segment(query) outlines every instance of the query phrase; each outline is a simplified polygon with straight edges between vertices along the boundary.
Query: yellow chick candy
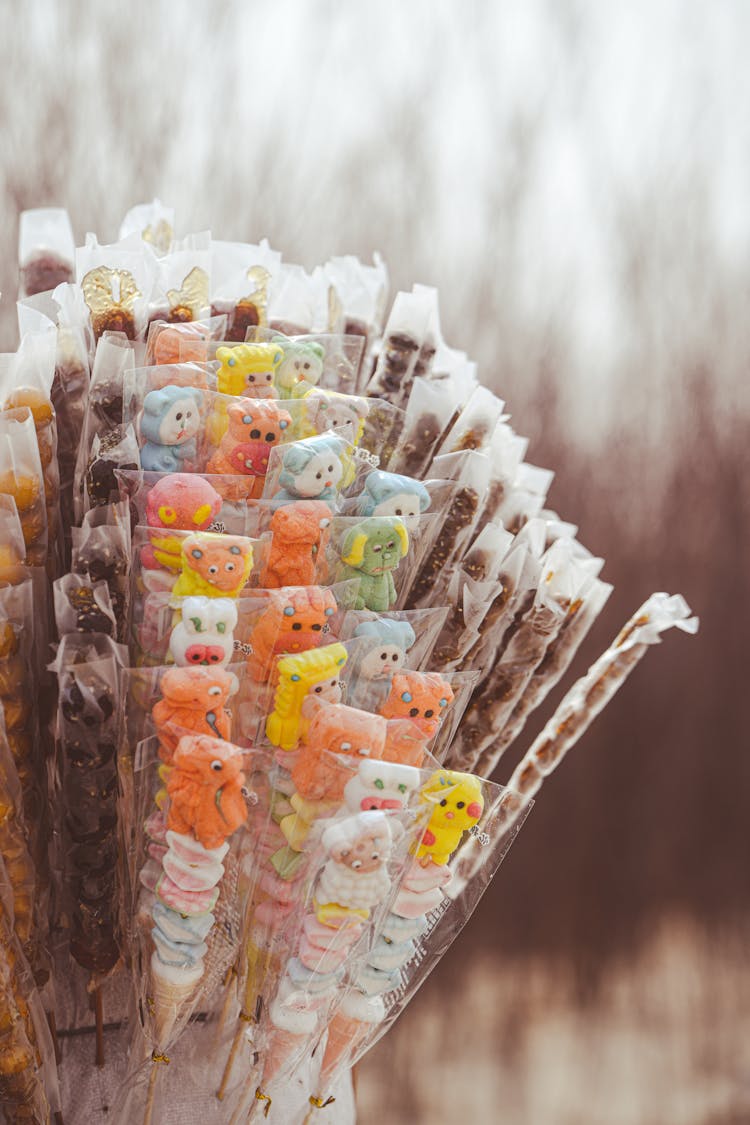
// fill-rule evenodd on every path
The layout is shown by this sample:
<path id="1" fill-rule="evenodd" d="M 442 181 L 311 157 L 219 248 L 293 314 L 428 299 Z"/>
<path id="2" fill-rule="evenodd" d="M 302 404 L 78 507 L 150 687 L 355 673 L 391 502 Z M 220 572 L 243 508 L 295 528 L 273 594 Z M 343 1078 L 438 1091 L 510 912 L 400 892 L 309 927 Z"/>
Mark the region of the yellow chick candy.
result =
<path id="1" fill-rule="evenodd" d="M 440 770 L 433 774 L 421 791 L 420 801 L 434 806 L 429 821 L 416 851 L 417 858 L 429 857 L 435 865 L 445 865 L 460 843 L 463 833 L 476 824 L 482 815 L 484 804 L 480 779 L 472 775 L 448 770 Z"/>

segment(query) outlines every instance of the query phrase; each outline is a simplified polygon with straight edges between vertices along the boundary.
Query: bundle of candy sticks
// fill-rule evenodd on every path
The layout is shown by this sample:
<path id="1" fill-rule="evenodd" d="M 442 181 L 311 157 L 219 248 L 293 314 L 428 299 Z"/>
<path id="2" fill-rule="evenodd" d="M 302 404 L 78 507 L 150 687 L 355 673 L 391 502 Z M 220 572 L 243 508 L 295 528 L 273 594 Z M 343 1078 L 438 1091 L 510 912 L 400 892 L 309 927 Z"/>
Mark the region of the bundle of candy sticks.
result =
<path id="1" fill-rule="evenodd" d="M 671 625 L 692 633 L 698 625 L 681 597 L 655 593 L 563 700 L 503 786 L 490 778 L 539 705 L 563 678 L 612 592 L 572 525 L 546 506 L 553 474 L 524 461 L 528 443 L 513 431 L 504 403 L 479 380 L 474 363 L 442 340 L 436 291 L 417 285 L 389 301 L 384 262 L 335 257 L 309 273 L 267 245 L 217 242 L 207 232 L 176 238 L 173 213 L 157 201 L 127 214 L 117 242 L 103 246 L 92 233 L 77 249 L 65 211 L 24 212 L 21 222 L 19 350 L 0 364 L 0 690 L 5 734 L 0 749 L 2 880 L 0 967 L 8 1002 L 0 1029 L 0 1090 L 7 1119 L 44 1122 L 61 1113 L 52 1040 L 42 1015 L 56 1019 L 55 983 L 73 958 L 96 1000 L 97 1062 L 104 1062 L 103 1004 L 129 978 L 131 1041 L 128 1072 L 113 1112 L 117 1122 L 168 1123 L 171 1084 L 213 1086 L 217 1121 L 245 1122 L 259 1113 L 290 1124 L 326 1109 L 347 1071 L 384 1034 L 467 921 L 518 831 L 542 784 L 643 656 Z"/>

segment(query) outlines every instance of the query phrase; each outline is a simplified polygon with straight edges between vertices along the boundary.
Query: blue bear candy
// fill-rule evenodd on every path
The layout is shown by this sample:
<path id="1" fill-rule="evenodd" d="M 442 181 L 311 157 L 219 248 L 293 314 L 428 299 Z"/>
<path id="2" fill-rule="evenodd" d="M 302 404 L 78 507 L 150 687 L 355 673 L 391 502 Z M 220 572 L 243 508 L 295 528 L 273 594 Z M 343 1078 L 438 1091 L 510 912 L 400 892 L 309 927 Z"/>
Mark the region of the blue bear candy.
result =
<path id="1" fill-rule="evenodd" d="M 194 388 L 169 385 L 163 388 L 149 392 L 145 397 L 140 422 L 140 433 L 146 440 L 141 449 L 141 466 L 143 470 L 164 473 L 182 470 L 184 461 L 196 457 L 196 438 L 201 422 L 200 412 L 201 392 Z"/>
<path id="2" fill-rule="evenodd" d="M 358 498 L 358 514 L 365 516 L 397 516 L 402 518 L 409 531 L 414 531 L 418 524 L 418 518 L 430 505 L 431 499 L 427 490 L 421 482 L 409 477 L 380 470 L 369 472 L 365 480 L 363 490 Z"/>
<path id="3" fill-rule="evenodd" d="M 345 443 L 339 438 L 327 435 L 319 435 L 285 446 L 282 453 L 282 469 L 279 476 L 280 491 L 273 497 L 271 506 L 274 511 L 283 506 L 299 500 L 321 500 L 333 507 L 344 471 L 341 459 L 346 447 Z"/>
<path id="4" fill-rule="evenodd" d="M 349 691 L 351 704 L 365 710 L 377 711 L 389 694 L 392 676 L 404 666 L 406 652 L 414 645 L 416 638 L 413 628 L 407 621 L 384 618 L 378 618 L 359 624 L 354 631 L 353 638 L 360 642 L 355 653 L 355 675 L 350 683 Z"/>

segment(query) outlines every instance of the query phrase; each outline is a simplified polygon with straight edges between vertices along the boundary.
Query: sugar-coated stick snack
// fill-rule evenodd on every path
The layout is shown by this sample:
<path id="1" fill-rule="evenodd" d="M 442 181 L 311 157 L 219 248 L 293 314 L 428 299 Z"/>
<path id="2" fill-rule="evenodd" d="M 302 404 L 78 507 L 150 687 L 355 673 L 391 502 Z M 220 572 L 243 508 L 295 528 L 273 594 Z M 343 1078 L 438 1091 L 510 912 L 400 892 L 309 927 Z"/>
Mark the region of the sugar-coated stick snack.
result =
<path id="1" fill-rule="evenodd" d="M 656 593 L 651 596 L 630 620 L 609 647 L 582 678 L 570 689 L 541 733 L 534 741 L 512 774 L 503 804 L 505 825 L 510 828 L 539 789 L 545 777 L 557 767 L 565 755 L 575 744 L 653 644 L 659 643 L 662 633 L 673 626 L 691 634 L 697 632 L 698 622 L 681 596 Z M 495 763 L 490 758 L 486 768 L 493 769 Z"/>
<path id="2" fill-rule="evenodd" d="M 515 741 L 522 731 L 529 716 L 543 701 L 565 673 L 573 660 L 580 646 L 595 623 L 612 590 L 610 585 L 594 578 L 589 587 L 567 607 L 565 618 L 558 633 L 547 648 L 542 661 L 538 664 L 497 739 L 497 746 L 490 745 L 480 755 L 475 770 L 486 777 L 488 760 L 494 760 L 494 754 L 503 751 Z"/>

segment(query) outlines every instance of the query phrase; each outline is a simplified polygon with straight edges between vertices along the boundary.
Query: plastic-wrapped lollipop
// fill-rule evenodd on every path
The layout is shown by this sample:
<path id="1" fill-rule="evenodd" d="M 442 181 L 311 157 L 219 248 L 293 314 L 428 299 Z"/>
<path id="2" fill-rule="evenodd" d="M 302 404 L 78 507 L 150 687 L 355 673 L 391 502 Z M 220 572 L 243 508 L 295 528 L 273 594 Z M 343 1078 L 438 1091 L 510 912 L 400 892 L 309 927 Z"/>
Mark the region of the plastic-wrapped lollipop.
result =
<path id="1" fill-rule="evenodd" d="M 51 1113 L 58 1115 L 60 1106 L 59 1091 L 52 1043 L 40 1001 L 27 963 L 13 930 L 14 923 L 12 902 L 6 870 L 0 860 L 0 1102 L 8 1125 L 31 1123 L 35 1125 L 49 1125 Z"/>
<path id="2" fill-rule="evenodd" d="M 300 500 L 278 508 L 270 518 L 271 543 L 261 575 L 261 585 L 266 588 L 276 588 L 292 585 L 306 586 L 323 583 L 327 576 L 325 553 L 332 516 L 329 505 L 320 500 Z"/>
<path id="3" fill-rule="evenodd" d="M 42 293 L 74 280 L 75 243 L 69 216 L 66 210 L 53 208 L 22 210 L 19 222 L 19 252 L 20 296 Z"/>
<path id="4" fill-rule="evenodd" d="M 567 671 L 581 645 L 593 626 L 612 592 L 612 586 L 593 576 L 567 609 L 565 618 L 558 632 L 546 649 L 544 657 L 534 670 L 512 712 L 506 720 L 496 744 L 488 746 L 480 755 L 476 769 L 484 775 L 488 773 L 488 764 L 496 760 L 496 755 L 514 742 L 522 731 L 529 716 L 542 702 Z"/>
<path id="5" fill-rule="evenodd" d="M 367 948 L 348 962 L 346 976 L 331 1007 L 327 1030 L 320 1038 L 314 1052 L 322 1059 L 310 1105 L 323 1108 L 339 1071 L 353 1064 L 389 1027 L 466 922 L 511 843 L 512 834 L 496 829 L 501 788 L 469 774 L 442 769 L 429 773 L 419 790 L 420 800 L 426 818 L 411 849 L 412 855 L 386 916 L 377 925 Z"/>
<path id="6" fill-rule="evenodd" d="M 71 633 L 62 637 L 55 662 L 59 680 L 59 700 L 56 726 L 58 783 L 61 797 L 61 815 L 58 829 L 61 848 L 60 860 L 71 926 L 70 953 L 90 975 L 90 987 L 96 1002 L 97 1040 L 97 1064 L 103 1065 L 102 982 L 119 961 L 117 872 L 114 860 L 116 855 L 118 782 L 115 751 L 119 720 L 119 670 L 126 661 L 126 653 L 108 637 L 98 633 Z"/>
<path id="7" fill-rule="evenodd" d="M 673 626 L 692 635 L 698 630 L 698 619 L 692 616 L 688 605 L 681 596 L 656 593 L 651 596 L 630 620 L 607 649 L 580 680 L 572 686 L 541 733 L 534 741 L 514 771 L 509 784 L 512 791 L 503 801 L 503 820 L 510 828 L 540 787 L 545 777 L 557 767 L 564 756 L 575 744 L 653 644 L 659 643 L 662 633 Z M 486 767 L 493 770 L 496 763 L 488 754 Z"/>
<path id="8" fill-rule="evenodd" d="M 152 1120 L 159 1058 L 164 1055 L 172 1040 L 173 1031 L 183 1009 L 194 994 L 204 974 L 204 960 L 224 870 L 223 861 L 229 849 L 228 839 L 246 821 L 247 811 L 244 796 L 243 751 L 229 743 L 205 736 L 183 737 L 177 745 L 167 783 L 169 801 L 161 877 L 156 884 L 152 934 L 154 949 L 150 962 L 149 983 L 154 1048 L 144 1121 L 146 1125 Z"/>
<path id="9" fill-rule="evenodd" d="M 435 459 L 431 471 L 433 475 L 459 481 L 461 486 L 454 500 L 450 513 L 441 528 L 427 558 L 422 564 L 419 574 L 410 591 L 407 604 L 412 608 L 434 604 L 435 589 L 446 570 L 456 558 L 460 558 L 471 539 L 479 517 L 489 478 L 490 462 L 487 454 L 474 451 L 444 455 Z"/>
<path id="10" fill-rule="evenodd" d="M 395 607 L 398 598 L 393 574 L 409 550 L 409 534 L 403 521 L 397 517 L 374 516 L 354 523 L 346 532 L 335 549 L 340 559 L 336 572 L 336 581 L 359 579 L 359 587 L 352 605 L 353 609 L 366 609 L 376 612 L 385 612 Z"/>
<path id="11" fill-rule="evenodd" d="M 472 720 L 482 727 L 480 737 L 474 741 L 474 753 L 479 754 L 499 737 L 537 668 L 562 629 L 571 606 L 591 577 L 589 568 L 577 563 L 571 541 L 559 540 L 546 552 L 542 562 L 542 574 L 531 605 L 520 619 L 513 634 L 498 654 L 489 674 L 472 698 L 471 708 Z M 474 769 L 478 757 L 466 763 Z M 500 746 L 496 743 L 492 753 L 497 753 Z"/>
<path id="12" fill-rule="evenodd" d="M 41 463 L 34 419 L 28 406 L 0 413 L 0 494 L 5 494 L 14 500 L 19 516 L 26 549 L 26 563 L 30 566 L 42 567 L 46 564 L 48 549 L 48 535 L 43 468 Z"/>
<path id="13" fill-rule="evenodd" d="M 240 399 L 229 404 L 226 411 L 227 428 L 220 440 L 218 447 L 207 463 L 206 469 L 210 474 L 228 475 L 233 474 L 245 479 L 233 486 L 222 485 L 224 499 L 260 499 L 263 493 L 271 451 L 282 439 L 292 425 L 292 415 L 271 399 Z"/>
<path id="14" fill-rule="evenodd" d="M 259 852 L 267 862 L 275 855 L 286 854 L 287 840 L 280 827 L 281 820 L 295 812 L 288 799 L 294 792 L 294 784 L 288 772 L 294 760 L 293 752 L 306 735 L 310 721 L 320 701 L 336 703 L 341 701 L 341 671 L 348 653 L 342 644 L 333 644 L 280 658 L 277 665 L 278 680 L 274 698 L 274 706 L 266 721 L 267 739 L 280 750 L 282 760 L 269 776 L 269 818 L 259 838 Z M 219 1092 L 220 1098 L 225 1091 L 243 1035 L 243 1025 L 253 1021 L 258 999 L 262 994 L 274 960 L 278 959 L 277 934 L 285 920 L 302 872 L 288 868 L 281 873 L 270 863 L 264 863 L 261 869 L 261 881 L 254 899 L 249 905 L 249 916 L 241 970 L 237 975 L 244 979 L 240 1020 L 225 1068 Z"/>
<path id="15" fill-rule="evenodd" d="M 394 840 L 389 815 L 383 810 L 367 810 L 337 819 L 323 831 L 321 841 L 324 861 L 313 887 L 312 899 L 304 916 L 295 956 L 289 960 L 269 1008 L 262 1075 L 259 1085 L 267 1097 L 283 1072 L 300 1053 L 319 1027 L 320 1015 L 335 992 L 347 959 L 365 931 L 372 914 L 391 891 L 392 879 L 389 866 Z"/>

